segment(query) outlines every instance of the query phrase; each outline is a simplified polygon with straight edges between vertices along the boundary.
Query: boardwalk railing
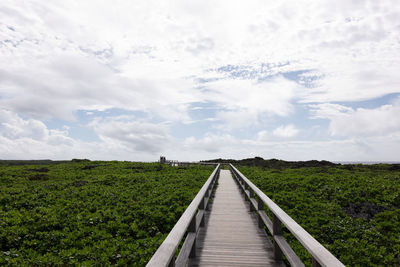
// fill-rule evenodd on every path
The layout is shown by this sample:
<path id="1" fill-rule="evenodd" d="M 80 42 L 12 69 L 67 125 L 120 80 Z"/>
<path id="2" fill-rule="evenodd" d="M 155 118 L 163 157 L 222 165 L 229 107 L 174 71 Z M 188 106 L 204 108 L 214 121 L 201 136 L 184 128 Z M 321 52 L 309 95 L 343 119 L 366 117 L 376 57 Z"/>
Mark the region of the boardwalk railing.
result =
<path id="1" fill-rule="evenodd" d="M 164 241 L 147 264 L 148 267 L 173 266 L 185 266 L 189 257 L 195 257 L 196 249 L 196 236 L 200 227 L 204 226 L 204 214 L 209 202 L 210 197 L 216 181 L 219 175 L 220 165 L 218 164 L 208 179 L 180 218 Z M 175 256 L 177 249 L 181 241 L 185 234 L 187 235 L 176 259 Z"/>
<path id="2" fill-rule="evenodd" d="M 250 203 L 250 210 L 257 212 L 259 225 L 260 228 L 266 226 L 273 237 L 275 260 L 281 260 L 284 253 L 291 266 L 305 266 L 284 238 L 282 234 L 282 224 L 284 224 L 291 233 L 303 246 L 312 256 L 312 266 L 344 266 L 341 262 L 316 240 L 287 214 L 267 196 L 250 181 L 238 170 L 230 163 L 230 169 Z M 272 213 L 272 221 L 267 215 L 264 210 L 265 204 Z"/>
<path id="3" fill-rule="evenodd" d="M 200 162 L 202 161 L 196 162 L 186 162 L 175 160 L 165 160 L 165 161 L 161 163 L 166 164 L 173 166 L 191 166 L 195 165 L 208 166 L 217 166 L 218 164 L 219 163 L 207 162 Z"/>

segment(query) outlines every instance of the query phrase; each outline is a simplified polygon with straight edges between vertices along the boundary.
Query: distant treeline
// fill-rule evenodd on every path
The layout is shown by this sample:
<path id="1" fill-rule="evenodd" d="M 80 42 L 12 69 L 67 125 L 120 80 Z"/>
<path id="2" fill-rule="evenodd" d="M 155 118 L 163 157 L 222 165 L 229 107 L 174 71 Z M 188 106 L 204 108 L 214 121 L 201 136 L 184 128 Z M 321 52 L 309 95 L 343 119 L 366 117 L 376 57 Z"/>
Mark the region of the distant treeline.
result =
<path id="1" fill-rule="evenodd" d="M 31 165 L 41 165 L 56 164 L 72 162 L 82 162 L 91 161 L 87 159 L 80 159 L 64 160 L 54 161 L 49 159 L 45 159 L 43 160 L 0 160 L 0 165 L 14 166 Z"/>
<path id="2" fill-rule="evenodd" d="M 350 170 L 362 166 L 371 169 L 398 170 L 400 170 L 400 164 L 391 164 L 387 163 L 375 164 L 369 164 L 365 165 L 361 164 L 345 164 L 335 163 L 324 160 L 320 161 L 316 160 L 302 161 L 287 161 L 276 159 L 264 159 L 261 157 L 253 157 L 255 158 L 250 158 L 238 160 L 232 159 L 221 159 L 223 158 L 208 160 L 203 160 L 199 162 L 207 162 L 227 164 L 231 163 L 236 165 L 247 166 L 256 166 L 264 168 L 279 169 L 293 168 L 312 167 L 325 167 L 342 166 L 342 168 Z M 45 159 L 43 160 L 0 160 L 0 166 L 12 166 L 35 165 L 46 165 L 50 164 L 52 165 L 64 163 L 75 162 L 90 162 L 89 159 L 56 160 Z M 118 162 L 117 160 L 112 162 Z"/>
<path id="3" fill-rule="evenodd" d="M 223 163 L 227 164 L 230 163 L 239 165 L 250 166 L 256 166 L 270 168 L 291 168 L 312 167 L 335 166 L 341 164 L 336 164 L 325 160 L 319 161 L 315 160 L 305 161 L 287 161 L 276 159 L 269 159 L 267 160 L 260 157 L 256 157 L 250 158 L 240 160 L 228 159 L 224 159 L 218 158 L 220 159 L 207 160 L 203 162 L 210 162 Z"/>
<path id="4" fill-rule="evenodd" d="M 276 159 L 264 159 L 260 157 L 254 157 L 240 160 L 228 159 L 221 159 L 205 160 L 201 162 L 211 162 L 227 164 L 231 163 L 236 165 L 249 166 L 256 166 L 264 168 L 281 169 L 291 168 L 314 167 L 325 167 L 342 166 L 346 169 L 351 169 L 356 167 L 362 164 L 347 164 L 343 165 L 339 163 L 335 163 L 324 160 L 320 161 L 316 160 L 302 161 L 287 161 Z M 374 164 L 372 165 L 366 165 L 364 166 L 370 169 L 381 169 L 396 170 L 400 170 L 400 164 Z"/>

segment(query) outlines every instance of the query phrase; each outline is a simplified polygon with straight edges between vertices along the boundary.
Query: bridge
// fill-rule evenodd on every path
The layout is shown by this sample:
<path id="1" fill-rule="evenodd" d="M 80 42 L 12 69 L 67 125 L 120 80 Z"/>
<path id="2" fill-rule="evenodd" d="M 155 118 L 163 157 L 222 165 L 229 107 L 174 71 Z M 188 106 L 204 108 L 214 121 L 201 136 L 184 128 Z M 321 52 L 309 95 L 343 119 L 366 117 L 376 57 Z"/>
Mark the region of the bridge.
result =
<path id="1" fill-rule="evenodd" d="M 230 163 L 230 170 L 221 170 L 219 163 L 206 182 L 148 263 L 147 267 L 172 266 L 286 266 L 284 259 L 292 266 L 305 266 L 290 246 L 283 236 L 282 225 L 286 227 L 290 232 L 312 256 L 312 266 L 344 266 L 341 262 L 299 225 L 277 205 L 248 179 L 235 167 Z M 270 209 L 271 219 L 267 214 L 265 208 Z M 270 234 L 268 237 L 267 230 Z"/>

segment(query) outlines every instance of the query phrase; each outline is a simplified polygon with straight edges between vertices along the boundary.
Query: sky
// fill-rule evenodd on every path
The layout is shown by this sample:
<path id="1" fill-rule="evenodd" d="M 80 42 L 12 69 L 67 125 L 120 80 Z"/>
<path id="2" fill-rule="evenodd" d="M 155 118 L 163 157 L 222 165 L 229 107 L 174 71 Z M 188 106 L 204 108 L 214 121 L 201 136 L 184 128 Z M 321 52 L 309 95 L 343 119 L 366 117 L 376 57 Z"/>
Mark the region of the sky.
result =
<path id="1" fill-rule="evenodd" d="M 246 158 L 256 156 L 289 160 L 371 161 L 400 161 L 400 4 L 398 0 L 369 0 L 224 1 L 206 0 L 180 1 L 26 0 L 1 0 L 0 5 L 0 159 L 60 159 L 83 158 L 102 160 L 156 161 L 162 155 L 174 160 L 189 161 L 218 158 Z"/>

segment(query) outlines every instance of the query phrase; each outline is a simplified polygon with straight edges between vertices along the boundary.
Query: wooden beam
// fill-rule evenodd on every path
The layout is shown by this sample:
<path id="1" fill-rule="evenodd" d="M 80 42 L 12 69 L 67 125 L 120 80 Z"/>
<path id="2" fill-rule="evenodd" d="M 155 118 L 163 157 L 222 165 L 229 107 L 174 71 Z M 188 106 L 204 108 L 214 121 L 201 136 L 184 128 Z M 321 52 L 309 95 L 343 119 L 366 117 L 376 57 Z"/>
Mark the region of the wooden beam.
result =
<path id="1" fill-rule="evenodd" d="M 283 253 L 288 261 L 289 261 L 290 265 L 296 267 L 304 267 L 304 265 L 300 259 L 293 250 L 284 238 L 285 237 L 277 235 L 275 236 L 274 237 L 274 242 L 279 245 L 280 248 Z"/>
<path id="2" fill-rule="evenodd" d="M 191 253 L 191 251 L 195 243 L 196 235 L 196 233 L 188 233 L 188 234 L 181 249 L 176 261 L 175 262 L 175 266 L 178 267 L 182 267 L 186 266 L 186 264 Z"/>

